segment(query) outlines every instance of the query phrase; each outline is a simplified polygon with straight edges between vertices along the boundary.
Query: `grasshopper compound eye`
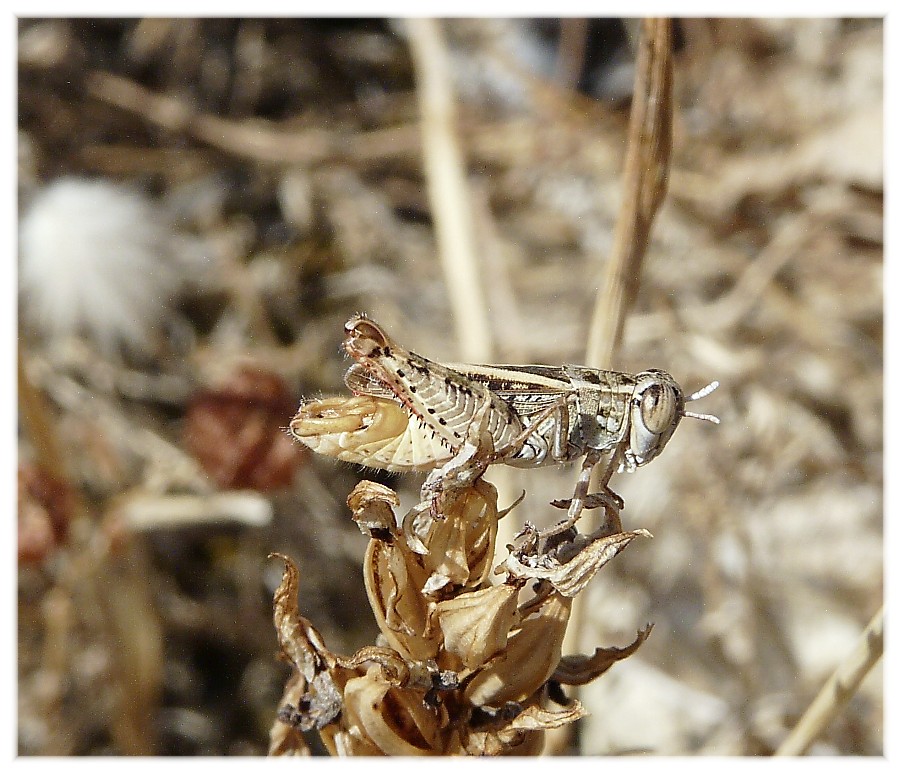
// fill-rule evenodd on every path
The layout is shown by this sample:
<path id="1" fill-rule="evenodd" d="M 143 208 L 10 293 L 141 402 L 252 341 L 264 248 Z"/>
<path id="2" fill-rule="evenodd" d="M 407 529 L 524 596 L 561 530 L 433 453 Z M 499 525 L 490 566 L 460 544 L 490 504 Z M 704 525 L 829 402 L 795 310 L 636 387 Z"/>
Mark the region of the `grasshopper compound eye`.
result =
<path id="1" fill-rule="evenodd" d="M 681 396 L 671 385 L 664 383 L 652 383 L 639 395 L 640 419 L 645 429 L 654 434 L 660 435 L 681 417 L 678 411 L 678 402 Z"/>
<path id="2" fill-rule="evenodd" d="M 638 374 L 631 405 L 629 444 L 625 454 L 625 464 L 629 470 L 647 463 L 659 454 L 674 432 L 683 414 L 684 398 L 680 387 L 669 374 L 658 370 L 652 370 Z"/>

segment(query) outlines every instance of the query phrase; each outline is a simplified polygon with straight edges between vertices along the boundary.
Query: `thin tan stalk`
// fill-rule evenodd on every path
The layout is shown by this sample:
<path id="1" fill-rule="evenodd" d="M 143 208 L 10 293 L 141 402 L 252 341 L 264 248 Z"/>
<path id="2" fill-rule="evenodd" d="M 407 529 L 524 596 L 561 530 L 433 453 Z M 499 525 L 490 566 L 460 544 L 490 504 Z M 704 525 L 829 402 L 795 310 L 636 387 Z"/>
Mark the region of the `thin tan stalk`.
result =
<path id="1" fill-rule="evenodd" d="M 853 651 L 836 669 L 786 739 L 776 751 L 774 756 L 795 756 L 805 754 L 814 742 L 843 709 L 874 665 L 882 658 L 884 645 L 884 611 L 882 606 L 871 620 Z"/>
<path id="2" fill-rule="evenodd" d="M 479 272 L 470 193 L 466 177 L 465 164 L 457 135 L 455 102 L 447 48 L 439 21 L 432 19 L 408 19 L 406 27 L 415 70 L 421 118 L 423 152 L 428 192 L 440 256 L 447 286 L 461 355 L 466 361 L 489 362 L 493 351 L 482 279 Z"/>
<path id="3" fill-rule="evenodd" d="M 669 18 L 644 19 L 637 57 L 635 84 L 623 177 L 623 201 L 614 236 L 612 251 L 601 284 L 592 318 L 585 363 L 594 367 L 610 367 L 620 346 L 625 318 L 633 305 L 639 284 L 642 264 L 655 214 L 666 192 L 672 139 L 672 24 Z"/>
<path id="4" fill-rule="evenodd" d="M 17 376 L 18 398 L 20 417 L 25 429 L 33 444 L 38 464 L 47 472 L 63 482 L 68 483 L 68 477 L 57 437 L 52 428 L 53 424 L 44 398 L 32 383 L 26 371 L 25 356 L 20 344 L 17 353 Z"/>

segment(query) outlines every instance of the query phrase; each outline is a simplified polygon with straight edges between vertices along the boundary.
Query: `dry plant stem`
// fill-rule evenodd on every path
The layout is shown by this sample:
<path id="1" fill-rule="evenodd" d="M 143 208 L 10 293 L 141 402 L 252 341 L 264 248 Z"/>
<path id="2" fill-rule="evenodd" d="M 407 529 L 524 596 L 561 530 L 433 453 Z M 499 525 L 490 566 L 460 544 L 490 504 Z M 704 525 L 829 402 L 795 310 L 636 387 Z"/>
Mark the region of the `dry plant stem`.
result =
<path id="1" fill-rule="evenodd" d="M 422 148 L 421 125 L 407 124 L 361 132 L 287 128 L 262 120 L 230 120 L 197 111 L 189 104 L 167 95 L 158 94 L 126 78 L 101 71 L 95 71 L 86 76 L 85 91 L 92 98 L 139 117 L 150 124 L 190 138 L 239 159 L 281 167 L 293 165 L 314 166 L 331 163 L 368 164 L 389 161 L 411 161 Z M 548 142 L 578 142 L 584 124 L 605 119 L 608 114 L 597 106 L 595 101 L 576 93 L 568 93 L 563 97 L 555 86 L 516 66 L 509 56 L 495 51 L 495 58 L 514 75 L 522 79 L 545 109 L 564 116 L 564 122 L 555 122 L 548 128 L 523 124 L 521 120 L 493 121 L 484 124 L 466 123 L 459 127 L 469 142 L 474 156 L 488 163 L 510 166 L 520 163 L 521 159 L 545 152 Z M 185 149 L 167 150 L 101 143 L 85 147 L 81 161 L 102 171 L 131 171 L 144 167 L 158 172 L 161 163 L 170 173 L 174 158 L 180 164 L 195 163 L 200 167 L 205 161 Z M 163 155 L 162 160 L 149 158 L 152 154 Z"/>
<path id="2" fill-rule="evenodd" d="M 611 367 L 621 341 L 625 318 L 635 299 L 652 222 L 666 191 L 672 138 L 672 64 L 671 55 L 672 25 L 670 19 L 645 19 L 642 28 L 643 33 L 638 50 L 634 93 L 630 120 L 628 143 L 623 173 L 623 201 L 614 236 L 614 241 L 593 314 L 585 363 L 593 367 Z"/>
<path id="3" fill-rule="evenodd" d="M 90 606 L 100 614 L 116 690 L 116 715 L 111 727 L 116 744 L 126 754 L 144 755 L 153 753 L 154 747 L 148 719 L 156 708 L 162 679 L 162 636 L 144 580 L 146 572 L 135 572 L 129 561 L 121 562 L 118 575 L 112 581 L 113 564 L 102 539 L 95 539 L 96 531 L 88 525 L 89 511 L 77 487 L 71 485 L 62 453 L 54 435 L 46 403 L 29 378 L 25 366 L 25 356 L 20 345 L 18 353 L 18 382 L 22 419 L 36 449 L 39 463 L 71 488 L 74 505 L 72 550 L 62 557 L 59 577 L 54 594 L 69 600 L 80 593 L 92 599 Z M 61 663 L 58 650 L 54 656 L 54 670 L 58 671 L 71 663 Z M 79 522 L 86 528 L 75 528 Z"/>
<path id="4" fill-rule="evenodd" d="M 416 74 L 417 90 L 422 122 L 423 151 L 428 191 L 437 240 L 449 294 L 461 355 L 466 361 L 487 362 L 492 359 L 492 348 L 482 279 L 479 274 L 473 219 L 464 161 L 457 134 L 453 87 L 446 44 L 439 22 L 433 19 L 409 19 L 406 24 Z"/>
<path id="5" fill-rule="evenodd" d="M 579 75 L 584 65 L 589 22 L 588 18 L 567 18 L 560 21 L 559 50 L 557 59 L 555 79 L 562 88 L 574 90 L 578 84 Z"/>
<path id="6" fill-rule="evenodd" d="M 884 639 L 884 611 L 882 606 L 873 617 L 853 651 L 828 680 L 793 730 L 777 750 L 774 756 L 793 756 L 805 754 L 819 736 L 838 715 L 857 690 L 865 677 L 883 655 Z"/>
<path id="7" fill-rule="evenodd" d="M 263 122 L 237 122 L 198 112 L 182 101 L 156 93 L 125 78 L 96 70 L 86 77 L 85 90 L 91 97 L 139 116 L 155 125 L 171 131 L 185 134 L 236 157 L 283 166 L 289 164 L 316 164 L 344 159 L 353 159 L 360 162 L 388 158 L 404 157 L 415 151 L 419 144 L 419 131 L 417 126 L 406 125 L 354 135 L 350 139 L 330 131 L 315 129 L 292 131 L 275 128 Z"/>
<path id="8" fill-rule="evenodd" d="M 513 347 L 500 343 L 501 356 L 504 361 L 514 362 L 527 360 L 527 347 L 521 345 L 520 331 L 524 329 L 522 318 L 502 250 L 502 245 L 490 207 L 488 187 L 479 180 L 471 186 L 473 212 L 478 240 L 482 247 L 483 268 L 492 290 L 491 297 L 496 319 L 504 320 L 503 328 L 516 336 Z M 498 465 L 491 470 L 489 477 L 498 490 L 502 503 L 512 502 L 524 488 L 522 471 Z M 523 525 L 520 511 L 514 509 L 498 523 L 497 544 L 501 546 L 514 543 L 516 535 Z"/>
<path id="9" fill-rule="evenodd" d="M 489 188 L 485 179 L 477 178 L 470 185 L 476 238 L 481 246 L 480 254 L 483 262 L 484 275 L 491 290 L 491 306 L 495 323 L 493 330 L 496 337 L 496 348 L 502 362 L 515 362 L 526 361 L 532 354 L 522 333 L 526 327 L 513 285 L 509 263 L 505 254 L 505 245 L 498 232 L 495 218 L 491 210 Z"/>

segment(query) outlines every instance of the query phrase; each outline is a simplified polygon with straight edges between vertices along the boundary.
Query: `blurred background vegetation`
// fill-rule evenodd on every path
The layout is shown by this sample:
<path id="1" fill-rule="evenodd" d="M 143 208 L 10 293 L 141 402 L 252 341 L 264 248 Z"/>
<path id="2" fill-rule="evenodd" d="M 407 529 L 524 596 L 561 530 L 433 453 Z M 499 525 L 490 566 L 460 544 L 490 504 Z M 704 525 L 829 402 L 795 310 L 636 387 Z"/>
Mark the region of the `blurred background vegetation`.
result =
<path id="1" fill-rule="evenodd" d="M 22 755 L 263 755 L 288 668 L 277 658 L 270 599 L 282 571 L 269 552 L 290 554 L 302 569 L 300 608 L 340 653 L 373 642 L 376 631 L 364 594 L 360 564 L 366 540 L 351 521 L 343 499 L 362 476 L 389 484 L 411 504 L 421 480 L 369 472 L 303 453 L 283 432 L 302 397 L 343 393 L 342 324 L 352 313 L 365 310 L 408 347 L 446 362 L 462 359 L 424 176 L 417 83 L 404 24 L 384 19 L 21 19 L 18 25 L 19 275 L 18 746 Z M 647 621 L 656 626 L 641 650 L 582 693 L 591 715 L 568 750 L 583 754 L 768 754 L 775 750 L 880 606 L 883 592 L 883 26 L 881 20 L 677 20 L 673 144 L 669 190 L 653 229 L 633 315 L 626 322 L 618 369 L 664 368 L 690 392 L 715 378 L 723 384 L 699 409 L 720 415 L 721 427 L 686 421 L 659 460 L 632 476 L 614 476 L 626 529 L 648 528 L 656 539 L 635 546 L 592 583 L 578 649 L 627 644 Z M 588 324 L 621 203 L 621 172 L 634 71 L 635 24 L 621 19 L 458 20 L 441 23 L 450 55 L 458 135 L 466 164 L 484 314 L 496 362 L 583 363 Z M 882 755 L 883 675 L 877 667 L 812 751 L 823 754 Z M 573 469 L 529 472 L 526 497 L 514 517 L 544 523 L 558 516 L 546 503 L 572 489 Z M 512 498 L 526 487 L 518 471 L 509 473 Z"/>

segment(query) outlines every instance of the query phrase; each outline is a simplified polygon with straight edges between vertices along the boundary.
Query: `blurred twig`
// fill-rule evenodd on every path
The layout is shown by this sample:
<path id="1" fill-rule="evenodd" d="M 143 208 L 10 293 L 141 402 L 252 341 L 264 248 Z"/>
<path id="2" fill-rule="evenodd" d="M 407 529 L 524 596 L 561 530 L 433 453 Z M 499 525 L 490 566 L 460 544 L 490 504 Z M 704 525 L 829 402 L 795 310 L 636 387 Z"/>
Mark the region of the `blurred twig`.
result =
<path id="1" fill-rule="evenodd" d="M 857 690 L 865 677 L 883 655 L 884 639 L 884 611 L 882 606 L 871 620 L 854 650 L 837 668 L 789 735 L 775 752 L 775 756 L 792 756 L 805 754 L 817 738 L 837 716 Z"/>
<path id="2" fill-rule="evenodd" d="M 346 158 L 362 161 L 410 155 L 419 146 L 419 128 L 413 125 L 404 125 L 346 136 L 328 129 L 286 130 L 262 121 L 233 121 L 197 111 L 184 101 L 152 91 L 126 78 L 96 70 L 86 77 L 86 92 L 94 98 L 139 116 L 152 124 L 174 132 L 180 132 L 239 158 L 280 164 L 314 164 Z"/>
<path id="3" fill-rule="evenodd" d="M 137 116 L 154 126 L 185 136 L 239 159 L 282 166 L 322 164 L 344 162 L 361 166 L 393 160 L 409 160 L 422 149 L 422 127 L 417 122 L 364 131 L 311 128 L 295 129 L 260 119 L 231 120 L 199 111 L 183 100 L 155 92 L 129 79 L 101 71 L 93 71 L 86 78 L 86 91 L 92 98 Z M 566 119 L 546 125 L 513 119 L 484 122 L 462 122 L 458 128 L 476 161 L 517 167 L 525 159 L 542 156 L 579 144 L 586 119 L 595 123 L 608 115 L 593 101 L 575 92 L 562 98 L 559 91 L 497 53 L 496 59 L 535 90 L 546 108 Z M 108 172 L 120 170 L 125 153 L 137 154 L 125 165 L 133 171 L 141 154 L 175 153 L 178 149 L 166 151 L 151 147 L 134 148 L 121 143 L 88 145 L 82 152 L 83 159 Z M 187 163 L 187 157 L 182 153 L 177 163 Z M 137 168 L 148 167 L 146 156 Z"/>
<path id="4" fill-rule="evenodd" d="M 572 90 L 577 88 L 580 74 L 584 66 L 589 28 L 589 18 L 565 18 L 560 20 L 559 51 L 556 64 L 555 79 L 561 87 Z"/>
<path id="5" fill-rule="evenodd" d="M 666 191 L 672 138 L 672 64 L 671 55 L 672 25 L 670 19 L 646 19 L 643 24 L 643 33 L 638 51 L 634 92 L 623 178 L 623 201 L 614 236 L 613 246 L 602 281 L 591 324 L 585 364 L 595 367 L 610 367 L 620 344 L 626 315 L 632 306 L 638 289 L 642 263 L 654 217 Z"/>
<path id="6" fill-rule="evenodd" d="M 21 342 L 17 354 L 17 377 L 20 418 L 33 444 L 39 465 L 49 474 L 66 484 L 77 498 L 77 492 L 69 483 L 65 465 L 45 400 L 30 379 L 26 369 L 25 357 Z M 76 503 L 76 507 L 82 514 L 84 510 L 79 499 Z"/>
<path id="7" fill-rule="evenodd" d="M 464 161 L 457 134 L 453 87 L 446 44 L 439 22 L 433 19 L 408 19 L 406 27 L 414 63 L 422 124 L 423 151 L 430 204 L 461 354 L 464 360 L 475 362 L 490 362 L 493 348 L 489 328 L 483 283 L 479 270 L 474 233 L 474 227 Z"/>
<path id="8" fill-rule="evenodd" d="M 56 609 L 81 593 L 90 598 L 90 614 L 99 616 L 108 654 L 115 710 L 110 729 L 117 747 L 125 754 L 146 755 L 156 750 L 151 718 L 161 695 L 163 656 L 162 634 L 146 582 L 146 567 L 137 568 L 131 555 L 115 558 L 109 554 L 107 542 L 89 520 L 90 512 L 80 490 L 71 483 L 62 449 L 57 442 L 46 402 L 27 373 L 25 357 L 20 344 L 18 355 L 18 383 L 21 418 L 36 450 L 39 464 L 71 490 L 74 511 L 70 550 L 58 558 L 58 579 L 49 602 Z M 44 673 L 64 674 L 72 668 L 72 653 L 49 644 L 45 652 Z M 51 610 L 45 617 L 49 643 L 62 625 L 71 626 L 70 618 L 56 616 Z M 62 686 L 48 693 L 54 702 L 62 699 Z"/>

